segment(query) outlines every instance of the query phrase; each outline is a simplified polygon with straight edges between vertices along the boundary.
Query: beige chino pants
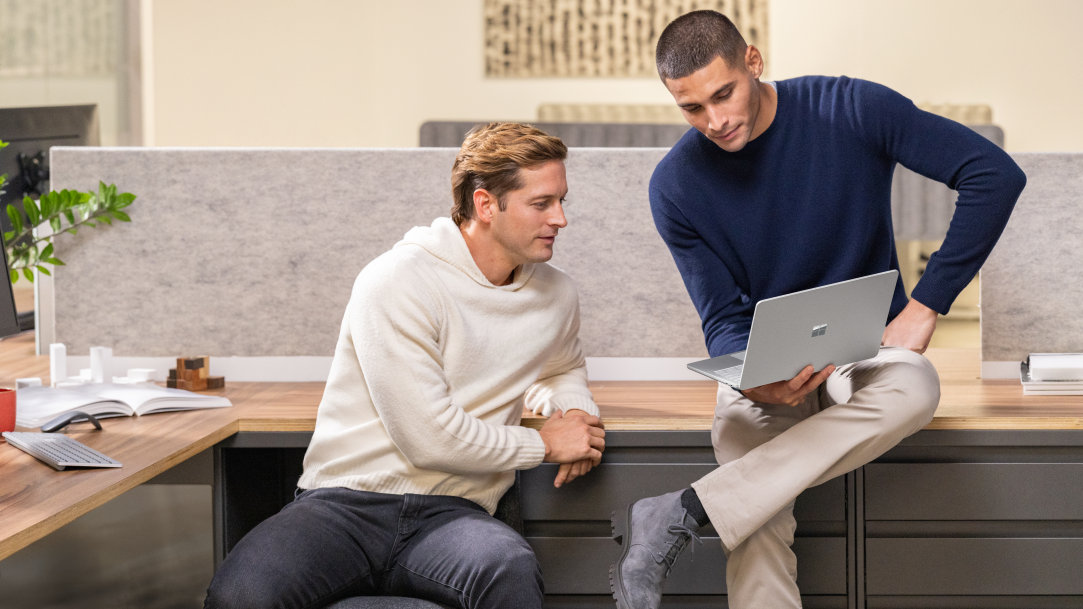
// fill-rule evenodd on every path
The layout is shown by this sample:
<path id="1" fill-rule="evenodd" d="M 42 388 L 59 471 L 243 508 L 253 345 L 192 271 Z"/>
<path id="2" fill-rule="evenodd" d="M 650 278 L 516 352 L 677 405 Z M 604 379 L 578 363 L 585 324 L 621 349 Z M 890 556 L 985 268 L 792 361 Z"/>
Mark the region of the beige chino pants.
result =
<path id="1" fill-rule="evenodd" d="M 793 501 L 801 492 L 867 464 L 931 421 L 940 397 L 939 378 L 933 366 L 923 356 L 901 348 L 882 348 L 877 357 L 838 368 L 819 389 L 795 407 L 754 403 L 723 384 L 719 389 L 712 435 L 715 456 L 721 466 L 693 485 L 726 550 L 728 599 L 731 609 L 770 609 L 802 606 L 796 580 L 796 558 L 791 548 L 796 524 L 793 514 Z"/>

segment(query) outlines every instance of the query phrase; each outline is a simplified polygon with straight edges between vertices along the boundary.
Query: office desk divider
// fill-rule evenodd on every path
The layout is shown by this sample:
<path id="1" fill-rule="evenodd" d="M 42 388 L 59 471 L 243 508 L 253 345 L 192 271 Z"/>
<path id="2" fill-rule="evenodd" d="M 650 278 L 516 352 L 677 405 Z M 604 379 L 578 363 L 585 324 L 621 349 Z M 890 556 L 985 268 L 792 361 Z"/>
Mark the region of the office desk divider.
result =
<path id="1" fill-rule="evenodd" d="M 169 356 L 181 352 L 204 352 L 213 356 L 317 358 L 318 362 L 298 361 L 320 375 L 330 355 L 354 277 L 367 262 L 393 245 L 409 228 L 450 212 L 450 170 L 455 148 L 392 149 L 159 149 L 53 148 L 52 167 L 54 188 L 83 188 L 104 179 L 140 197 L 130 210 L 134 222 L 57 240 L 57 251 L 67 263 L 43 282 L 39 335 L 67 343 L 72 354 L 86 353 L 91 345 L 112 346 L 117 356 Z M 667 150 L 660 148 L 572 148 L 568 162 L 568 227 L 560 233 L 553 262 L 575 278 L 581 295 L 583 348 L 590 359 L 612 358 L 633 377 L 705 355 L 699 321 L 668 252 L 655 231 L 647 199 L 648 176 Z M 1077 351 L 1083 324 L 1077 305 L 1083 298 L 1077 270 L 1083 266 L 1083 215 L 1075 213 L 1083 186 L 1083 154 L 1016 154 L 1029 183 L 1003 236 L 982 272 L 982 348 L 987 376 L 997 363 L 1017 362 L 1032 351 Z"/>
<path id="2" fill-rule="evenodd" d="M 1080 212 L 1080 203 L 1083 198 L 1083 154 L 1059 154 L 1019 154 L 1013 156 L 1028 176 L 1028 183 L 1004 232 L 981 272 L 982 374 L 984 378 L 1019 378 L 1019 363 L 1033 352 L 1076 352 L 1083 349 L 1083 261 L 1083 216 Z"/>
<path id="3" fill-rule="evenodd" d="M 331 356 L 354 278 L 366 263 L 395 244 L 408 229 L 451 212 L 450 173 L 456 149 L 134 149 L 56 148 L 52 154 L 54 188 L 113 181 L 139 197 L 130 209 L 133 222 L 104 231 L 86 231 L 57 241 L 57 251 L 67 264 L 54 270 L 55 319 L 43 319 L 43 332 L 55 327 L 53 340 L 66 343 L 70 354 L 86 353 L 91 345 L 112 346 L 116 358 L 197 352 L 216 357 Z M 701 357 L 706 354 L 698 319 L 667 249 L 654 229 L 647 198 L 647 181 L 666 149 L 572 149 L 568 161 L 568 227 L 560 231 L 552 263 L 568 272 L 579 286 L 582 314 L 582 344 L 588 357 Z"/>

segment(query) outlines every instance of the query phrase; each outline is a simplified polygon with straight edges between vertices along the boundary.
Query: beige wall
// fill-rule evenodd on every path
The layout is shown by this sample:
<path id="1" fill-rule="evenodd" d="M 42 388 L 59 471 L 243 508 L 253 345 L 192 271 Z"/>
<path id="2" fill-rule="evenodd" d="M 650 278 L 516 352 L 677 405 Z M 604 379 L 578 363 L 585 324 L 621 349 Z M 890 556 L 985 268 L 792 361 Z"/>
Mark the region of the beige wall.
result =
<path id="1" fill-rule="evenodd" d="M 251 145 L 400 147 L 417 145 L 418 126 L 427 119 L 532 118 L 539 103 L 557 101 L 626 101 L 666 103 L 665 93 L 653 79 L 593 80 L 486 80 L 482 74 L 482 0 L 318 0 L 157 0 L 153 1 L 155 88 L 154 92 L 156 145 Z"/>
<path id="2" fill-rule="evenodd" d="M 842 74 L 874 80 L 896 89 L 919 103 L 985 103 L 992 106 L 994 121 L 1005 128 L 1006 147 L 1014 152 L 1083 151 L 1083 122 L 1077 117 L 1083 101 L 1083 40 L 1077 30 L 1083 22 L 1083 2 L 1072 0 L 822 0 L 771 0 L 772 77 L 781 78 L 803 74 Z"/>
<path id="3" fill-rule="evenodd" d="M 152 27 L 149 129 L 155 145 L 302 146 L 402 147 L 416 145 L 418 126 L 426 119 L 533 118 L 538 104 L 554 102 L 593 103 L 670 103 L 668 95 L 655 79 L 485 79 L 482 71 L 482 0 L 147 0 Z M 850 75 L 880 81 L 923 103 L 989 103 L 1012 151 L 1077 151 L 1083 147 L 1083 122 L 1074 118 L 1083 94 L 1083 38 L 1071 33 L 1083 19 L 1083 4 L 1072 0 L 816 0 L 771 0 L 770 77 L 780 78 L 809 73 Z"/>

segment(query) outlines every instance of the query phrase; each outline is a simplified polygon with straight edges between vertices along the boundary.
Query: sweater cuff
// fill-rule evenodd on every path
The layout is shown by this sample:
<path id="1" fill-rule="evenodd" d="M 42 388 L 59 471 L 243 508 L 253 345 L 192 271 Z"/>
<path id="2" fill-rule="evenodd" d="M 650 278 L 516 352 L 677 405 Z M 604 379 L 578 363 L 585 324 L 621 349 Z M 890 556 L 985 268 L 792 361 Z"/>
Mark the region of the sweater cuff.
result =
<path id="1" fill-rule="evenodd" d="M 517 461 L 519 461 L 515 468 L 519 470 L 531 469 L 541 464 L 544 460 L 546 447 L 539 432 L 536 430 L 524 427 L 516 427 L 516 433 L 519 439 L 520 447 Z"/>
<path id="2" fill-rule="evenodd" d="M 956 296 L 949 296 L 947 287 L 939 285 L 933 285 L 932 279 L 922 278 L 911 292 L 911 298 L 915 300 L 942 315 L 946 315 L 950 310 Z"/>
<path id="3" fill-rule="evenodd" d="M 592 398 L 586 396 L 574 394 L 567 394 L 558 396 L 551 399 L 552 403 L 562 411 L 566 413 L 570 410 L 576 409 L 581 410 L 591 415 L 600 417 L 600 411 Z"/>

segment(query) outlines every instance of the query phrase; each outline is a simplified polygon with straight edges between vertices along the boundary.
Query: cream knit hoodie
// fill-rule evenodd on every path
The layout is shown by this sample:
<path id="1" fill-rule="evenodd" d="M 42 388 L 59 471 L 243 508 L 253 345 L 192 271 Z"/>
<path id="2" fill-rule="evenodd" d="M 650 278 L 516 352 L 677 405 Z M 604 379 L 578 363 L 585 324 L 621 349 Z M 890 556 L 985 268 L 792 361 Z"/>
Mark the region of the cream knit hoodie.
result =
<path id="1" fill-rule="evenodd" d="M 526 264 L 516 271 L 509 286 L 493 286 L 477 267 L 457 226 L 448 218 L 438 218 L 428 227 L 415 227 L 389 251 L 367 264 L 355 281 L 299 484 L 301 488 L 340 487 L 386 493 L 452 495 L 475 501 L 491 513 L 514 479 L 514 470 L 533 468 L 543 461 L 544 445 L 538 432 L 519 425 L 524 405 L 532 409 L 580 409 L 596 416 L 599 412 L 587 387 L 585 365 L 578 341 L 578 296 L 571 278 L 548 264 Z"/>

